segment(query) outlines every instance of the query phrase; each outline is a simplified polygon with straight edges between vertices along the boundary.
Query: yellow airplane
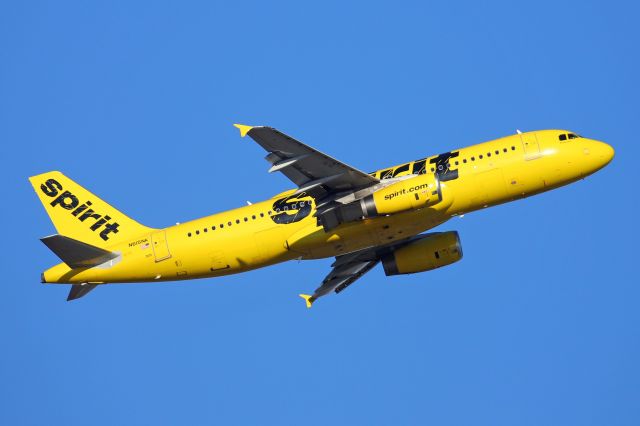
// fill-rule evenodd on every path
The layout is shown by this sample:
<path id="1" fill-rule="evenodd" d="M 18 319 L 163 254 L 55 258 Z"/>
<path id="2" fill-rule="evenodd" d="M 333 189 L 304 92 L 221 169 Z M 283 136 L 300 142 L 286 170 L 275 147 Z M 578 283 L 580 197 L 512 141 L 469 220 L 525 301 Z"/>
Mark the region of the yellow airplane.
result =
<path id="1" fill-rule="evenodd" d="M 521 133 L 391 167 L 367 174 L 316 150 L 272 128 L 236 125 L 242 137 L 248 135 L 268 152 L 266 159 L 271 165 L 269 172 L 281 172 L 297 186 L 264 201 L 161 229 L 148 228 L 128 217 L 61 173 L 54 171 L 31 177 L 31 182 L 59 234 L 41 239 L 63 262 L 41 273 L 42 283 L 72 284 L 67 301 L 80 298 L 101 284 L 168 281 L 221 276 L 238 273 L 294 259 L 314 259 L 335 257 L 332 269 L 312 295 L 301 294 L 308 308 L 320 297 L 332 291 L 339 293 L 380 262 L 387 276 L 427 271 L 454 263 L 463 257 L 457 231 L 423 233 L 458 215 L 547 191 L 584 178 L 608 164 L 614 156 L 614 149 L 607 144 L 564 130 L 546 130 Z"/>

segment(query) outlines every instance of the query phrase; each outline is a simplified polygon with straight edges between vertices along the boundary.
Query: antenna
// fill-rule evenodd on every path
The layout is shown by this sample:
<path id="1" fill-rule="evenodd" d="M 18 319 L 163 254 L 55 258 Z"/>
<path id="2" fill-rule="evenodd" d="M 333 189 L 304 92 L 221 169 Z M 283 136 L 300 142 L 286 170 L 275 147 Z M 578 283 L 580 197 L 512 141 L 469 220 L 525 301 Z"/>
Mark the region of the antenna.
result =
<path id="1" fill-rule="evenodd" d="M 517 134 L 522 134 L 522 132 L 518 129 L 516 129 Z"/>

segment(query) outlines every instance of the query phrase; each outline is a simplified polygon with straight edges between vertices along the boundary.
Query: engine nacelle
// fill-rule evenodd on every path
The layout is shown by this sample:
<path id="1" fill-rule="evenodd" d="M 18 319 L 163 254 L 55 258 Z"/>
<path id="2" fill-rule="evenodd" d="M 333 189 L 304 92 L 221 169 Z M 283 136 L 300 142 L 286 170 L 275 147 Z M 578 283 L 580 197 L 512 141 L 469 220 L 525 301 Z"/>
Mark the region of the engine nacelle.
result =
<path id="1" fill-rule="evenodd" d="M 438 177 L 432 173 L 430 174 L 425 174 L 399 181 L 383 188 L 365 197 L 360 201 L 365 217 L 371 217 L 381 215 L 394 214 L 409 210 L 424 208 L 435 204 L 441 201 L 442 197 Z"/>
<path id="2" fill-rule="evenodd" d="M 448 232 L 427 234 L 396 249 L 391 253 L 383 257 L 382 261 L 385 273 L 388 276 L 404 274 L 409 274 L 431 270 L 457 262 L 462 258 L 462 249 L 457 231 L 450 231 Z"/>
<path id="3" fill-rule="evenodd" d="M 342 223 L 356 221 L 361 219 L 391 214 L 428 207 L 438 203 L 443 199 L 439 179 L 435 174 L 425 174 L 395 182 L 372 193 L 358 200 L 331 210 L 327 213 L 322 215 L 321 220 L 325 230 L 331 229 Z"/>

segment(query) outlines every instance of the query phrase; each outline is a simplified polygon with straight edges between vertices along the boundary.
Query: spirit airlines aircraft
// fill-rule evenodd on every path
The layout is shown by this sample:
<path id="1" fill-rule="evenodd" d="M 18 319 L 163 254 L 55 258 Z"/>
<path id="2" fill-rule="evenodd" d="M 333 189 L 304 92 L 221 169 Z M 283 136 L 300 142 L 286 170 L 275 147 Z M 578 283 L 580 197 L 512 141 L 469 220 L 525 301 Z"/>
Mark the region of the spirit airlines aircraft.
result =
<path id="1" fill-rule="evenodd" d="M 461 244 L 456 231 L 424 233 L 457 215 L 541 193 L 584 178 L 608 164 L 614 156 L 614 149 L 606 143 L 586 138 L 565 130 L 550 130 L 522 133 L 390 167 L 367 174 L 324 154 L 272 128 L 236 125 L 242 137 L 248 135 L 268 152 L 266 159 L 271 165 L 269 172 L 282 172 L 297 187 L 261 202 L 162 229 L 151 229 L 133 220 L 57 171 L 31 177 L 30 181 L 59 233 L 41 240 L 63 261 L 42 274 L 42 283 L 73 284 L 67 300 L 77 299 L 98 286 L 111 283 L 171 281 L 220 276 L 242 272 L 293 259 L 312 259 L 335 257 L 332 269 L 312 295 L 300 295 L 309 307 L 320 297 L 331 292 L 341 292 L 380 262 L 387 276 L 427 271 L 454 263 L 462 258 Z"/>

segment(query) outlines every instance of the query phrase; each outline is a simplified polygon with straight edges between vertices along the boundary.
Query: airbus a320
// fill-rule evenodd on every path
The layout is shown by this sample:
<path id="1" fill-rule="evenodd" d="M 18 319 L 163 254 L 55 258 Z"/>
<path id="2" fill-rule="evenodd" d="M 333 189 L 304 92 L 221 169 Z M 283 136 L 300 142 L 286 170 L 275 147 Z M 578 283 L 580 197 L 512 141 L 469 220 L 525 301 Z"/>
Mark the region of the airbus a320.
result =
<path id="1" fill-rule="evenodd" d="M 273 128 L 236 125 L 242 137 L 249 136 L 267 151 L 266 159 L 270 164 L 269 172 L 280 172 L 296 186 L 264 201 L 161 229 L 149 228 L 130 218 L 59 172 L 54 171 L 31 177 L 30 180 L 58 233 L 41 239 L 63 262 L 41 273 L 42 284 L 72 284 L 67 300 L 80 298 L 99 286 L 114 283 L 158 282 L 222 276 L 243 272 L 294 259 L 315 259 L 335 257 L 331 270 L 313 294 L 300 294 L 309 308 L 320 297 L 332 292 L 339 293 L 381 262 L 386 276 L 424 272 L 457 262 L 463 255 L 458 232 L 426 232 L 456 216 L 548 191 L 584 178 L 602 168 L 612 160 L 615 152 L 610 145 L 566 130 L 544 130 L 517 134 L 367 173 L 363 172 L 298 141 Z"/>

